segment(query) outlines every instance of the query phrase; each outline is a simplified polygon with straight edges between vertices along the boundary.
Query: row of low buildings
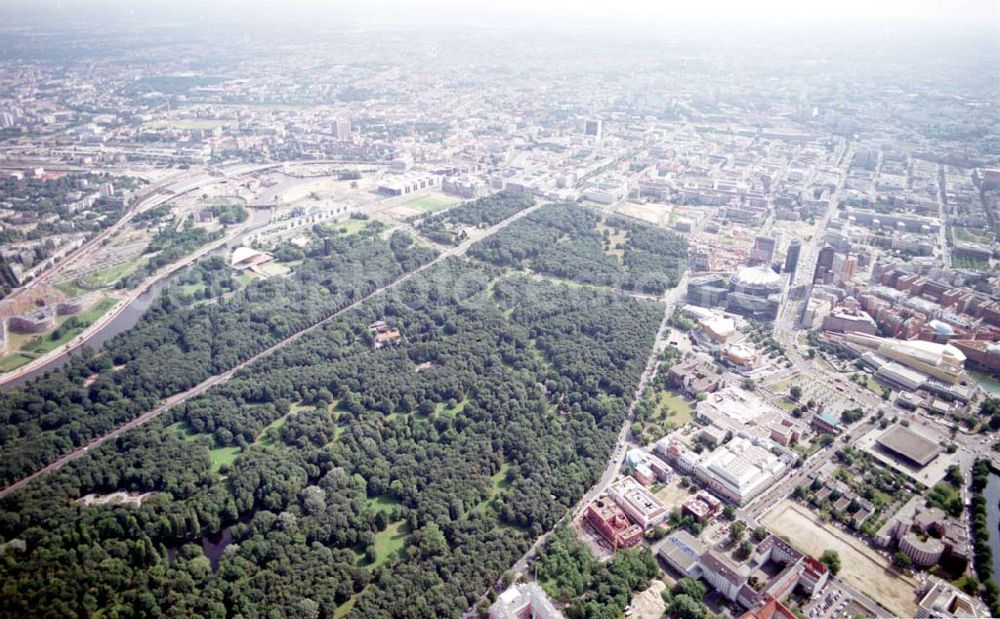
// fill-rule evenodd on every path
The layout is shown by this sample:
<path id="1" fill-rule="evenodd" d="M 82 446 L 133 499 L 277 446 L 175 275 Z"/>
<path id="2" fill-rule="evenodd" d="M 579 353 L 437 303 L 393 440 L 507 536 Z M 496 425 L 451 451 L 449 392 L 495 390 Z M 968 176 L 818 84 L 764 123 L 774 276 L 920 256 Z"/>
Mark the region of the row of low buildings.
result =
<path id="1" fill-rule="evenodd" d="M 56 327 L 58 317 L 74 315 L 82 312 L 95 304 L 99 297 L 99 293 L 89 293 L 76 297 L 41 306 L 11 317 L 4 320 L 0 318 L 5 324 L 4 332 L 8 327 L 10 331 L 29 334 L 43 333 Z"/>
<path id="2" fill-rule="evenodd" d="M 821 341 L 834 347 L 848 356 L 859 359 L 861 363 L 871 369 L 876 380 L 894 389 L 910 392 L 921 390 L 950 401 L 969 402 L 974 396 L 974 389 L 967 385 L 967 376 L 964 369 L 966 356 L 957 346 L 920 340 L 900 340 L 880 337 L 859 333 L 848 333 L 842 334 L 828 333 L 823 335 Z"/>

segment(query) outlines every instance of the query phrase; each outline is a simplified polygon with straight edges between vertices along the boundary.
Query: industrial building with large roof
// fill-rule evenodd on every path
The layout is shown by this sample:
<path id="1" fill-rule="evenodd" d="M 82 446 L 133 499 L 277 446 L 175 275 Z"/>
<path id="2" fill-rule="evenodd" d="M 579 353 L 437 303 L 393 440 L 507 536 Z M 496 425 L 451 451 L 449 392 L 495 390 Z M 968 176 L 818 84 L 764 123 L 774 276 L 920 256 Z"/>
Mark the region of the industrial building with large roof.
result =
<path id="1" fill-rule="evenodd" d="M 943 449 L 935 442 L 906 427 L 897 425 L 890 428 L 876 439 L 877 444 L 885 449 L 905 458 L 916 465 L 923 467 L 930 463 Z"/>

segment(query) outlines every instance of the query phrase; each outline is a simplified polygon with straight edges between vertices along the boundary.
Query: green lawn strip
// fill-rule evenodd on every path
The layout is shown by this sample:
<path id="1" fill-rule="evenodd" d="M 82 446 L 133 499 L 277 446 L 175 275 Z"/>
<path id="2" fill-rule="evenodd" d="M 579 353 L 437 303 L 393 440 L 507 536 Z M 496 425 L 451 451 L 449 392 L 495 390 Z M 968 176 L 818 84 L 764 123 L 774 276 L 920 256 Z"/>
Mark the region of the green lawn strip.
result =
<path id="1" fill-rule="evenodd" d="M 333 619 L 342 619 L 348 615 L 353 608 L 357 601 L 358 597 L 364 593 L 370 585 L 366 585 L 362 591 L 354 594 L 346 601 L 344 603 L 337 606 L 333 614 Z"/>
<path id="2" fill-rule="evenodd" d="M 366 556 L 357 549 L 355 551 L 359 558 L 359 564 L 373 570 L 386 563 L 404 547 L 409 533 L 406 520 L 398 520 L 387 525 L 386 529 L 375 534 L 374 549 L 375 559 L 369 563 Z"/>
<path id="3" fill-rule="evenodd" d="M 83 288 L 78 285 L 75 280 L 68 281 L 57 283 L 54 287 L 61 292 L 68 298 L 74 298 L 90 291 Z"/>
<path id="4" fill-rule="evenodd" d="M 21 352 L 15 352 L 17 353 L 10 354 L 0 359 L 0 372 L 9 372 L 22 366 L 37 358 L 37 355 Z"/>
<path id="5" fill-rule="evenodd" d="M 370 221 L 359 219 L 349 218 L 342 221 L 336 222 L 329 224 L 330 227 L 336 230 L 341 234 L 348 235 L 356 234 L 365 229 Z"/>
<path id="6" fill-rule="evenodd" d="M 378 496 L 374 497 L 371 497 L 366 500 L 366 508 L 373 511 L 391 512 L 395 507 L 400 507 L 403 505 L 397 500 L 388 496 Z"/>
<path id="7" fill-rule="evenodd" d="M 191 429 L 185 421 L 179 421 L 167 427 L 167 430 L 176 432 L 181 439 L 188 442 L 196 440 L 200 434 Z"/>
<path id="8" fill-rule="evenodd" d="M 693 407 L 681 396 L 669 391 L 660 391 L 658 399 L 658 404 L 655 415 L 660 418 L 675 422 L 677 427 L 683 426 L 691 421 L 693 417 Z"/>
<path id="9" fill-rule="evenodd" d="M 492 484 L 490 495 L 474 507 L 469 513 L 481 513 L 492 507 L 495 513 L 499 511 L 499 499 L 503 491 L 509 488 L 510 484 L 506 477 L 511 465 L 507 462 L 503 462 L 499 471 L 491 476 Z"/>

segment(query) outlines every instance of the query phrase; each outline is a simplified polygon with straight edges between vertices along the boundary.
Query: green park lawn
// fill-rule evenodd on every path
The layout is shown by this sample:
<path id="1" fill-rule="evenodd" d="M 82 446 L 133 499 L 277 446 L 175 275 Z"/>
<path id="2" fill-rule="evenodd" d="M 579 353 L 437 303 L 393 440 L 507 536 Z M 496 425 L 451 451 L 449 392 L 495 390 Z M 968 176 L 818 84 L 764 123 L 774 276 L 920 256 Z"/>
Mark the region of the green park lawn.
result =
<path id="1" fill-rule="evenodd" d="M 0 372 L 8 372 L 18 368 L 37 358 L 38 355 L 34 355 L 18 352 L 16 353 L 10 354 L 0 359 Z"/>
<path id="2" fill-rule="evenodd" d="M 388 496 L 379 496 L 375 497 L 371 497 L 366 500 L 366 507 L 372 511 L 376 511 L 388 512 L 401 505 L 396 499 Z"/>
<path id="3" fill-rule="evenodd" d="M 347 218 L 347 219 L 330 224 L 330 226 L 341 234 L 348 235 L 356 234 L 365 229 L 370 221 L 359 219 Z"/>
<path id="4" fill-rule="evenodd" d="M 405 520 L 399 520 L 388 525 L 385 530 L 375 534 L 375 560 L 369 567 L 373 570 L 384 564 L 397 553 L 402 550 L 405 545 L 408 534 Z"/>
<path id="5" fill-rule="evenodd" d="M 231 466 L 243 450 L 238 446 L 227 446 L 214 448 L 210 450 L 211 466 L 212 473 L 218 473 L 223 466 Z"/>
<path id="6" fill-rule="evenodd" d="M 408 206 L 422 209 L 428 213 L 433 213 L 448 209 L 456 203 L 443 197 L 432 195 L 426 195 L 412 198 L 404 204 Z"/>
<path id="7" fill-rule="evenodd" d="M 102 270 L 86 274 L 81 279 L 85 285 L 93 287 L 104 287 L 111 286 L 119 280 L 131 274 L 139 269 L 146 261 L 146 257 L 141 257 L 126 261 Z"/>
<path id="8" fill-rule="evenodd" d="M 656 418 L 669 420 L 675 424 L 675 427 L 680 427 L 692 421 L 693 409 L 689 403 L 680 395 L 669 391 L 660 391 L 658 398 L 658 406 L 654 415 Z"/>

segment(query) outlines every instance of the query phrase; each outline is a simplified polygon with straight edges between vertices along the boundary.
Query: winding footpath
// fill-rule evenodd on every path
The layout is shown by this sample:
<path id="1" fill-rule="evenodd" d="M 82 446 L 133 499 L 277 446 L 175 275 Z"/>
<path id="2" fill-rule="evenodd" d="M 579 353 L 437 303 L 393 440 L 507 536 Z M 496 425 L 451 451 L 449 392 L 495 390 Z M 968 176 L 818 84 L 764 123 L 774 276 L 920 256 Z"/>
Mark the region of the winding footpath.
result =
<path id="1" fill-rule="evenodd" d="M 462 256 L 472 244 L 491 235 L 542 207 L 545 203 L 539 202 L 488 228 L 474 232 L 458 246 L 445 250 L 432 260 L 414 270 L 403 274 L 398 278 L 362 297 L 324 319 L 280 341 L 227 371 L 211 376 L 194 387 L 166 398 L 161 404 L 67 454 L 32 474 L 0 490 L 0 498 L 18 490 L 42 476 L 55 471 L 86 454 L 91 449 L 155 418 L 174 407 L 204 393 L 211 388 L 227 381 L 239 371 L 293 343 L 353 310 L 375 297 L 402 284 L 448 258 Z"/>

